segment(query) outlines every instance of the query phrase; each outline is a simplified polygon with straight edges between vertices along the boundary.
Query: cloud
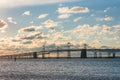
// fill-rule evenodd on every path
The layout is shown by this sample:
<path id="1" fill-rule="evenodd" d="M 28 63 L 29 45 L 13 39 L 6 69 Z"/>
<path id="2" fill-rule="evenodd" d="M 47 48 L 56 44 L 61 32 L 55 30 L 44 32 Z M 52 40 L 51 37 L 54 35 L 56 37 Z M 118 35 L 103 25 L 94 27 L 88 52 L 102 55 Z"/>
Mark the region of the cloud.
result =
<path id="1" fill-rule="evenodd" d="M 113 26 L 116 30 L 120 30 L 120 25 L 116 25 L 114 26 Z"/>
<path id="2" fill-rule="evenodd" d="M 96 25 L 92 27 L 88 24 L 83 24 L 85 25 L 78 25 L 74 30 L 73 29 L 71 33 L 75 34 L 73 33 L 77 34 L 81 34 L 79 36 L 84 38 L 88 36 L 93 35 L 97 32 L 95 31 L 99 29 L 99 26 Z"/>
<path id="3" fill-rule="evenodd" d="M 102 31 L 104 33 L 109 33 L 111 29 L 112 28 L 105 25 L 103 25 L 102 28 L 101 32 Z"/>
<path id="4" fill-rule="evenodd" d="M 35 28 L 30 27 L 28 28 L 29 27 L 20 29 L 19 33 L 20 32 L 31 32 L 35 31 Z"/>
<path id="5" fill-rule="evenodd" d="M 77 1 L 79 0 L 34 0 L 36 1 L 32 0 L 24 0 L 26 1 L 22 0 L 3 0 L 5 1 L 1 1 L 0 4 L 0 8 L 8 8 L 15 7 L 28 6 L 38 5 L 49 4 L 60 3 L 65 2 L 63 3 L 67 2 L 70 2 Z"/>
<path id="6" fill-rule="evenodd" d="M 15 24 L 16 24 L 18 23 L 14 21 L 12 17 L 9 17 L 7 18 L 8 22 Z"/>
<path id="7" fill-rule="evenodd" d="M 110 7 L 106 8 L 103 12 L 107 13 L 106 12 L 111 9 L 110 8 Z"/>
<path id="8" fill-rule="evenodd" d="M 110 21 L 114 19 L 111 17 L 106 17 L 104 18 L 97 18 L 97 20 L 102 21 Z"/>
<path id="9" fill-rule="evenodd" d="M 54 32 L 54 33 L 50 35 L 48 39 L 46 40 L 47 44 L 47 45 L 51 45 L 54 44 L 58 46 L 60 46 L 65 45 L 68 41 L 72 39 L 70 36 L 63 35 L 65 34 L 61 32 Z"/>
<path id="10" fill-rule="evenodd" d="M 21 42 L 21 40 L 17 38 L 15 38 L 10 40 L 13 42 Z"/>
<path id="11" fill-rule="evenodd" d="M 8 25 L 6 22 L 0 19 L 0 30 L 3 29 L 5 29 Z"/>
<path id="12" fill-rule="evenodd" d="M 58 8 L 58 11 L 57 9 L 58 13 L 85 13 L 89 12 L 89 9 L 87 7 L 83 7 L 75 6 L 71 8 L 67 7 L 62 7 Z"/>
<path id="13" fill-rule="evenodd" d="M 72 15 L 69 14 L 62 14 L 58 16 L 59 19 L 63 19 L 68 18 Z"/>
<path id="14" fill-rule="evenodd" d="M 103 45 L 101 41 L 99 40 L 93 40 L 91 44 L 90 43 L 91 46 L 89 47 L 94 48 L 101 48 L 102 44 Z"/>
<path id="15" fill-rule="evenodd" d="M 31 44 L 33 42 L 31 41 L 24 41 L 26 42 L 22 42 L 22 44 Z"/>
<path id="16" fill-rule="evenodd" d="M 94 14 L 89 15 L 92 17 L 96 15 Z"/>
<path id="17" fill-rule="evenodd" d="M 6 33 L 6 31 L 5 30 L 1 30 L 0 32 L 2 33 Z"/>
<path id="18" fill-rule="evenodd" d="M 78 36 L 86 36 L 90 37 L 91 36 L 95 36 L 95 35 L 99 37 L 100 36 L 106 36 L 107 38 L 106 34 L 112 35 L 116 34 L 114 32 L 116 31 L 112 30 L 112 27 L 105 25 L 100 25 L 102 26 L 98 25 L 90 26 L 89 24 L 85 24 L 83 25 L 78 25 L 74 30 L 73 29 L 71 33 L 76 34 L 81 34 Z"/>
<path id="19" fill-rule="evenodd" d="M 44 18 L 48 16 L 48 14 L 42 14 L 37 17 L 40 19 Z"/>
<path id="20" fill-rule="evenodd" d="M 111 46 L 120 47 L 118 44 L 120 39 L 119 34 L 120 25 L 109 26 L 107 25 L 94 25 L 92 26 L 88 24 L 80 25 L 77 26 L 70 30 L 71 29 L 64 31 L 57 31 L 49 33 L 49 29 L 46 29 L 48 27 L 45 27 L 46 25 L 55 23 L 54 26 L 54 27 L 58 25 L 58 23 L 50 19 L 49 19 L 45 21 L 43 25 L 45 26 L 31 26 L 24 28 L 22 28 L 18 31 L 21 31 L 15 37 L 11 39 L 9 38 L 2 40 L 0 40 L 0 48 L 3 49 L 8 49 L 12 51 L 12 49 L 16 50 L 16 52 L 19 48 L 19 51 L 23 52 L 27 51 L 31 49 L 32 50 L 37 48 L 38 49 L 39 47 L 39 51 L 41 49 L 43 44 L 46 42 L 46 44 L 45 44 L 47 48 L 51 48 L 51 45 L 54 45 L 55 48 L 55 45 L 61 47 L 59 48 L 64 48 L 68 41 L 69 42 L 71 43 L 73 48 L 75 47 L 78 48 L 83 48 L 83 46 L 82 45 L 86 43 L 87 44 L 89 45 L 89 48 L 102 48 L 102 46 L 108 46 L 108 48 L 111 48 Z M 38 29 L 43 29 L 45 28 L 46 31 L 42 30 L 41 31 Z"/>
<path id="21" fill-rule="evenodd" d="M 26 11 L 21 15 L 25 15 L 29 16 L 31 14 L 30 11 Z"/>
<path id="22" fill-rule="evenodd" d="M 31 32 L 33 33 L 23 34 L 18 34 L 16 37 L 23 41 L 25 40 L 29 41 L 34 40 L 39 40 L 40 41 L 49 37 L 49 35 L 47 35 L 41 32 Z"/>
<path id="23" fill-rule="evenodd" d="M 70 41 L 74 43 L 75 44 L 79 44 L 80 46 L 80 42 L 84 40 L 86 41 L 86 43 L 91 45 L 91 47 L 97 48 L 101 48 L 99 47 L 104 45 L 109 46 L 109 48 L 112 46 L 116 46 L 119 47 L 119 45 L 115 43 L 119 40 L 120 40 L 119 33 L 120 35 L 120 25 L 109 26 L 107 25 L 96 25 L 92 26 L 88 24 L 83 24 L 85 25 L 79 25 L 71 30 L 65 31 L 64 34 L 68 34 L 74 39 Z M 95 43 L 94 44 L 94 45 L 91 44 Z M 114 45 L 113 44 L 114 42 Z"/>
<path id="24" fill-rule="evenodd" d="M 30 32 L 34 32 L 34 31 L 44 28 L 41 26 L 30 26 L 28 27 L 22 28 L 18 31 L 19 33 Z"/>
<path id="25" fill-rule="evenodd" d="M 57 25 L 58 27 L 58 22 L 56 22 L 50 19 L 47 20 L 43 23 L 45 28 L 47 28 L 51 30 L 54 30 Z"/>
<path id="26" fill-rule="evenodd" d="M 60 3 L 59 6 L 61 7 L 65 4 Z"/>
<path id="27" fill-rule="evenodd" d="M 82 17 L 79 17 L 75 19 L 72 21 L 76 22 L 82 19 Z"/>
<path id="28" fill-rule="evenodd" d="M 39 33 L 33 32 L 33 33 L 25 34 L 19 34 L 16 36 L 20 39 L 24 39 L 29 40 L 35 39 L 36 35 L 37 34 Z M 41 34 L 41 33 L 40 32 L 40 34 Z"/>
<path id="29" fill-rule="evenodd" d="M 31 50 L 25 45 L 19 43 L 22 41 L 16 40 L 13 38 L 6 38 L 4 39 L 0 39 L 0 50 L 1 48 L 0 52 L 2 49 L 4 51 L 4 55 L 5 55 L 9 54 L 7 55 L 14 54 L 18 54 L 22 52 L 23 53 L 24 52 L 28 52 Z M 1 41 L 2 41 L 2 42 L 1 43 Z"/>
<path id="30" fill-rule="evenodd" d="M 71 40 L 71 37 L 67 36 L 66 37 L 63 33 L 59 32 L 57 32 L 53 34 L 54 38 L 54 41 L 61 40 L 62 41 Z"/>

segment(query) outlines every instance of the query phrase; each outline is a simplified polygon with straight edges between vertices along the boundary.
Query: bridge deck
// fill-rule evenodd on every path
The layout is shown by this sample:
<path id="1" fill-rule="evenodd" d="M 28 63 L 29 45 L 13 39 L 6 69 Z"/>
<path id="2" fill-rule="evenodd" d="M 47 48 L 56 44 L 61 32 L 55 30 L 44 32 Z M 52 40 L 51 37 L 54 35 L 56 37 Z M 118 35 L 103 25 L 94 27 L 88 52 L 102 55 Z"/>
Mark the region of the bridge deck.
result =
<path id="1" fill-rule="evenodd" d="M 33 57 L 33 53 L 36 53 L 40 55 L 43 55 L 43 52 L 45 56 L 45 54 L 49 54 L 53 52 L 57 53 L 58 52 L 66 52 L 79 51 L 84 50 L 82 49 L 51 49 L 53 50 L 48 50 L 35 52 L 23 53 L 16 54 L 8 55 L 0 56 L 0 58 L 6 57 L 7 58 L 13 58 L 11 57 L 15 58 L 13 57 L 19 57 L 24 56 L 25 57 L 30 56 L 28 57 Z M 104 52 L 113 53 L 120 52 L 120 49 L 86 49 L 86 51 L 100 52 Z"/>

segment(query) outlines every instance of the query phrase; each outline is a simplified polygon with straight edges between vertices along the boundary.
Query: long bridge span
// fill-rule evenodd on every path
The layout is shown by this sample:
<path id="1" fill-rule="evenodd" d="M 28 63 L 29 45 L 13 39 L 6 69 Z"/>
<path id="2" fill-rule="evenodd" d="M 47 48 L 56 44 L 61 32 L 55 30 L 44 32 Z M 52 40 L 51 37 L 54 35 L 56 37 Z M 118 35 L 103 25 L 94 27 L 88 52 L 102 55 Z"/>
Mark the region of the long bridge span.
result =
<path id="1" fill-rule="evenodd" d="M 107 58 L 110 57 L 108 58 L 112 57 L 110 58 L 120 57 L 116 55 L 116 53 L 120 53 L 120 49 L 60 49 L 56 48 L 58 49 L 52 49 L 46 50 L 44 49 L 40 51 L 34 52 L 21 53 L 17 54 L 6 55 L 0 56 L 0 58 L 5 59 L 12 59 L 17 58 L 18 59 L 27 58 L 25 59 L 29 58 L 27 59 L 31 58 L 35 59 L 40 58 L 44 59 L 47 58 L 51 58 L 53 57 L 45 57 L 45 55 L 48 55 L 49 53 L 49 55 L 53 53 L 57 54 L 55 55 L 57 56 L 53 58 L 75 58 L 75 57 L 73 57 L 70 55 L 74 53 L 71 52 L 78 52 L 79 54 L 80 55 L 76 57 L 76 58 L 88 58 L 88 56 L 87 56 L 89 53 L 90 50 L 93 54 L 93 58 L 96 58 L 101 57 L 99 58 L 103 57 L 102 54 L 103 56 L 102 52 L 106 52 L 108 54 Z M 64 52 L 68 53 L 67 54 L 67 57 L 60 57 L 60 54 Z M 38 56 L 41 55 L 41 57 Z"/>

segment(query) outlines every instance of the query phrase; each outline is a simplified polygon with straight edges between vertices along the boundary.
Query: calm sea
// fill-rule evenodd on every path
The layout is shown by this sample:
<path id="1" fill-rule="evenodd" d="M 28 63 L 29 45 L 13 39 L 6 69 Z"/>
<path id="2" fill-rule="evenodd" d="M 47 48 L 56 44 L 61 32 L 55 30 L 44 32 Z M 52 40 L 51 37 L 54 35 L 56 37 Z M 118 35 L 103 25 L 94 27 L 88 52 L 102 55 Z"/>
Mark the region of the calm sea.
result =
<path id="1" fill-rule="evenodd" d="M 102 59 L 98 58 L 100 59 L 17 59 L 17 61 L 11 60 L 0 60 L 0 80 L 120 80 L 120 59 L 116 58 L 117 59 L 107 58 L 106 59 L 100 58 Z"/>

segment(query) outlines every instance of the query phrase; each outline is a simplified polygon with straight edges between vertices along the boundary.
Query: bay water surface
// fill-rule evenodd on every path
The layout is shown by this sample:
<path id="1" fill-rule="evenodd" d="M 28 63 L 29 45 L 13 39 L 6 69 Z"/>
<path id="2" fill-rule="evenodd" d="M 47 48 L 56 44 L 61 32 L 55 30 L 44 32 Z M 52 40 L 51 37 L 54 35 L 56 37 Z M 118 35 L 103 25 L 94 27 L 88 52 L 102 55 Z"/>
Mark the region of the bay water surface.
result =
<path id="1" fill-rule="evenodd" d="M 91 58 L 87 59 L 18 59 L 15 61 L 11 59 L 9 60 L 0 60 L 0 80 L 120 80 L 120 59 L 118 58 Z"/>

